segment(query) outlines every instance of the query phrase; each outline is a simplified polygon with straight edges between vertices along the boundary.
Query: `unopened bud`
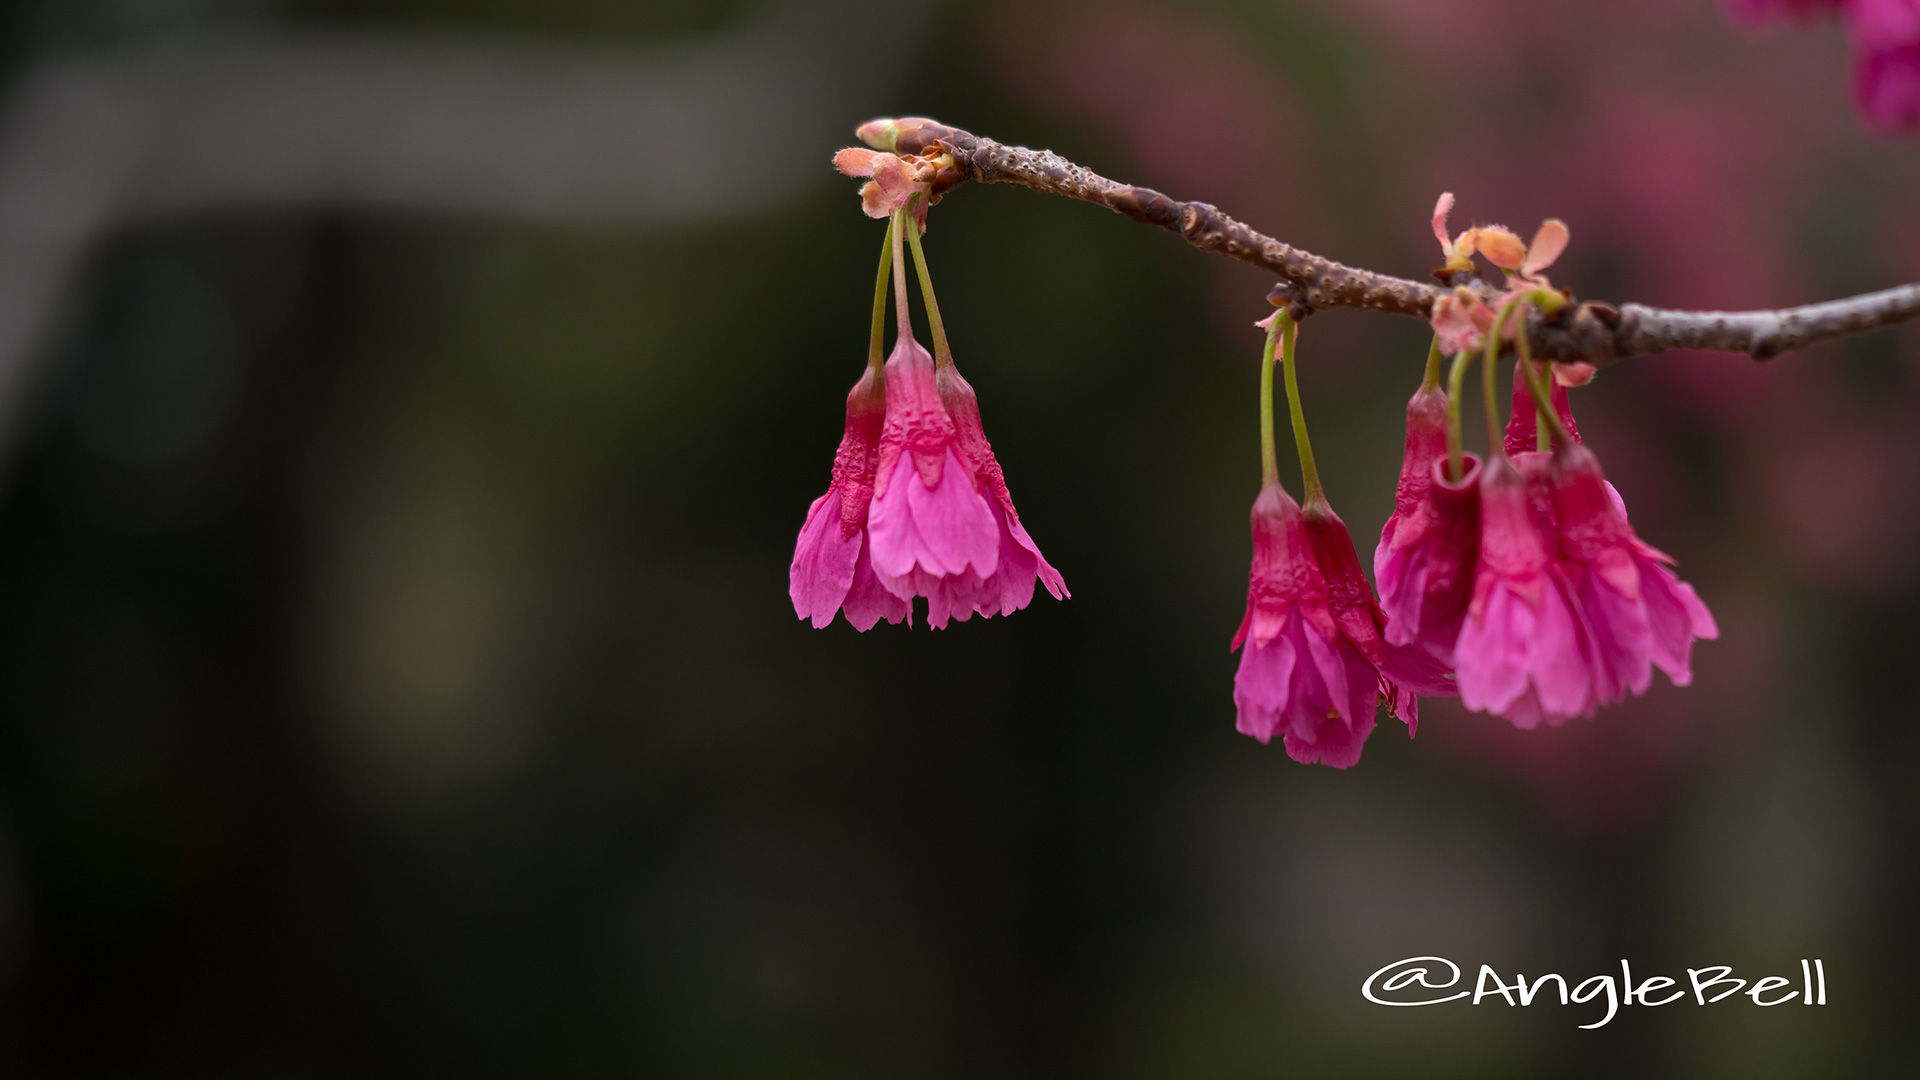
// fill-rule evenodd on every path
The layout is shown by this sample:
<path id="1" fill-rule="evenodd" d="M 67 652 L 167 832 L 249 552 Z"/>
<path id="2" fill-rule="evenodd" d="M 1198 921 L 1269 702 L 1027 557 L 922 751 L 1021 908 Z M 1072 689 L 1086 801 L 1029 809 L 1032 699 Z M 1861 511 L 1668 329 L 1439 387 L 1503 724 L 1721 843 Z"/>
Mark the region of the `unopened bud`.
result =
<path id="1" fill-rule="evenodd" d="M 905 117 L 890 122 L 895 126 L 894 145 L 897 151 L 904 154 L 920 154 L 940 141 L 949 139 L 956 134 L 956 129 L 924 117 Z"/>
<path id="2" fill-rule="evenodd" d="M 857 137 L 867 145 L 881 151 L 892 152 L 896 149 L 899 131 L 898 121 L 888 118 L 881 118 L 861 124 L 856 130 Z"/>

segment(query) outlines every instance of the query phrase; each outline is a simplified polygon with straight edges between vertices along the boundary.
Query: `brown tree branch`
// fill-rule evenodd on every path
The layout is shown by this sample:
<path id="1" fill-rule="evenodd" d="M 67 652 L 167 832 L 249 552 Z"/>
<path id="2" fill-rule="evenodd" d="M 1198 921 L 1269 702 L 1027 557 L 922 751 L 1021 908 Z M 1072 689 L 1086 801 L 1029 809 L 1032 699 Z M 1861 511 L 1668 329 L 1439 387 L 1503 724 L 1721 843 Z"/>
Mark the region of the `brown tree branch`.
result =
<path id="1" fill-rule="evenodd" d="M 1425 318 L 1443 287 L 1344 265 L 1269 237 L 1206 203 L 1178 201 L 1152 189 L 1112 181 L 1050 151 L 1013 146 L 921 118 L 867 124 L 863 131 L 884 129 L 898 151 L 911 154 L 944 151 L 954 159 L 954 173 L 937 186 L 944 190 L 965 181 L 1008 184 L 1100 205 L 1132 219 L 1176 233 L 1193 246 L 1268 270 L 1292 286 L 1294 295 L 1312 308 L 1348 307 Z M 1745 351 L 1759 361 L 1809 344 L 1889 326 L 1920 316 L 1919 282 L 1869 294 L 1789 309 L 1734 312 L 1671 310 L 1630 303 L 1618 307 L 1596 300 L 1570 304 L 1550 318 L 1535 313 L 1529 323 L 1530 339 L 1541 353 L 1562 360 L 1583 360 L 1601 367 L 1623 358 L 1681 348 Z M 1468 284 L 1491 297 L 1495 287 L 1477 280 Z"/>

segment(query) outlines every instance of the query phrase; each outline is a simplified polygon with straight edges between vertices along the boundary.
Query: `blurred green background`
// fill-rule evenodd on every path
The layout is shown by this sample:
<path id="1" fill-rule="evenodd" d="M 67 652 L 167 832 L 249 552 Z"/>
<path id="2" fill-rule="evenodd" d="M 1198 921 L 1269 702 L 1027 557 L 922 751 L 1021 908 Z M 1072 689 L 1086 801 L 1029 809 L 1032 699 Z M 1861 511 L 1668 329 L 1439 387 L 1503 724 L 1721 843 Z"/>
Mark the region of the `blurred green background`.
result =
<path id="1" fill-rule="evenodd" d="M 1528 733 L 1434 702 L 1415 741 L 1385 721 L 1350 773 L 1304 766 L 1233 732 L 1231 636 L 1244 604 L 1264 277 L 1094 208 L 1008 188 L 964 187 L 935 210 L 926 242 L 950 331 L 1028 525 L 1075 596 L 941 631 L 810 629 L 793 618 L 784 575 L 807 503 L 825 489 L 846 393 L 862 364 L 879 226 L 826 162 L 868 116 L 922 114 L 1198 199 L 1334 258 L 1414 277 L 1438 262 L 1425 219 L 1439 190 L 1459 194 L 1455 223 L 1569 221 L 1574 243 L 1553 276 L 1587 297 L 1745 308 L 1808 301 L 1920 278 L 1920 148 L 1868 137 L 1849 111 L 1838 29 L 1741 32 L 1708 0 L 1319 0 L 655 3 L 608 0 L 18 0 L 0 16 L 0 373 L 6 458 L 0 508 L 0 1073 L 9 1076 L 1323 1077 L 1831 1077 L 1920 1071 L 1908 969 L 1919 956 L 1920 732 L 1909 688 L 1920 609 L 1920 334 L 1907 327 L 1776 359 L 1680 354 L 1627 361 L 1574 396 L 1580 423 L 1650 542 L 1674 553 L 1721 621 L 1687 691 L 1666 686 L 1569 728 Z M 1304 328 L 1302 385 L 1329 494 L 1368 557 L 1386 514 L 1427 333 L 1414 321 L 1331 311 Z M 1729 965 L 1746 978 L 1824 958 L 1831 1005 L 1631 1008 L 1597 1032 L 1588 1006 L 1378 1008 L 1358 994 L 1368 972 L 1421 953 L 1538 976 Z"/>

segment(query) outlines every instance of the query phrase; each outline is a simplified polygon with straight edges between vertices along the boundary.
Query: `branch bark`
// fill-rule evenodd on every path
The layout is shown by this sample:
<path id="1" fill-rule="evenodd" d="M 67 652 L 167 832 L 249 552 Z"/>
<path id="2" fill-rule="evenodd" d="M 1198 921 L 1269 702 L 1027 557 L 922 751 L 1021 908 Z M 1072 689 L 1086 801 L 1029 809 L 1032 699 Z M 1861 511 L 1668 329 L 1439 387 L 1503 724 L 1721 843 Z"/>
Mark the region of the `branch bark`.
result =
<path id="1" fill-rule="evenodd" d="M 1195 247 L 1268 270 L 1292 286 L 1294 295 L 1312 308 L 1348 307 L 1425 318 L 1444 287 L 1349 266 L 1267 236 L 1207 203 L 1180 201 L 1149 188 L 1112 181 L 1053 152 L 1013 146 L 924 119 L 899 120 L 895 149 L 908 154 L 943 149 L 955 159 L 956 181 L 1007 184 L 1103 206 L 1134 220 L 1173 232 Z M 1744 351 L 1759 361 L 1818 342 L 1885 327 L 1920 316 L 1920 281 L 1870 294 L 1786 309 L 1733 312 L 1672 310 L 1631 303 L 1618 306 L 1593 300 L 1569 304 L 1553 317 L 1531 316 L 1528 334 L 1536 350 L 1555 359 L 1607 365 L 1623 358 L 1681 348 Z M 1467 283 L 1490 298 L 1496 290 L 1484 280 Z"/>

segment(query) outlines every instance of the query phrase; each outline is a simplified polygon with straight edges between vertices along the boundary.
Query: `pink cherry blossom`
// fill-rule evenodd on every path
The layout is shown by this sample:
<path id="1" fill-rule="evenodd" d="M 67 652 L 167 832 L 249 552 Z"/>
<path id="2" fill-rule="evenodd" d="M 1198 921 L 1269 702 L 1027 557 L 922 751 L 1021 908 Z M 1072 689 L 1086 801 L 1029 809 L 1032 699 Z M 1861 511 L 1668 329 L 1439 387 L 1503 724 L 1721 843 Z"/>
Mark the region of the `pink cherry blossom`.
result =
<path id="1" fill-rule="evenodd" d="M 871 566 L 866 527 L 874 483 L 885 404 L 884 385 L 870 366 L 848 395 L 845 432 L 835 458 L 829 490 L 809 507 L 790 569 L 790 593 L 797 615 L 821 629 L 830 623 L 836 611 L 844 611 L 848 622 L 863 632 L 883 618 L 893 624 L 911 616 L 908 603 L 882 590 Z"/>
<path id="2" fill-rule="evenodd" d="M 1432 481 L 1432 465 L 1445 457 L 1447 446 L 1447 395 L 1439 386 L 1423 384 L 1409 400 L 1406 409 L 1406 432 L 1403 460 L 1396 488 L 1395 508 L 1384 526 L 1375 557 L 1376 578 L 1382 580 L 1382 593 L 1384 598 L 1387 561 L 1393 556 L 1392 541 L 1404 522 L 1410 538 L 1425 528 L 1422 518 Z"/>
<path id="3" fill-rule="evenodd" d="M 992 579 L 999 567 L 1000 525 L 956 447 L 956 425 L 939 398 L 932 358 L 912 337 L 902 334 L 886 364 L 886 409 L 877 452 L 876 480 L 868 522 L 872 566 L 883 589 L 905 602 L 922 595 L 929 598 L 929 625 L 942 628 L 956 607 L 971 612 L 977 583 Z"/>
<path id="4" fill-rule="evenodd" d="M 1521 729 L 1564 722 L 1568 717 L 1591 715 L 1597 705 L 1588 643 L 1578 614 L 1562 580 L 1555 574 L 1550 546 L 1530 508 L 1529 482 L 1520 465 L 1503 453 L 1495 453 L 1480 472 L 1479 493 L 1481 524 L 1479 552 L 1470 605 L 1456 645 L 1455 664 L 1461 701 L 1470 709 L 1500 715 Z"/>
<path id="5" fill-rule="evenodd" d="M 1659 667 L 1676 686 L 1689 685 L 1692 640 L 1717 638 L 1716 622 L 1690 585 L 1679 580 L 1669 567 L 1675 560 L 1637 538 L 1628 521 L 1622 499 L 1604 478 L 1597 458 L 1584 445 L 1556 446 L 1547 473 L 1557 531 L 1556 563 L 1586 627 L 1592 647 L 1595 698 L 1601 705 L 1645 692 L 1651 680 L 1651 667 Z"/>
<path id="6" fill-rule="evenodd" d="M 1056 600 L 1070 595 L 1059 572 L 1048 563 L 1023 525 L 981 421 L 977 395 L 952 363 L 936 368 L 936 390 L 955 427 L 954 448 L 961 462 L 974 477 L 993 514 L 999 537 L 998 565 L 988 576 L 954 575 L 942 580 L 942 586 L 929 593 L 930 623 L 939 628 L 949 615 L 964 623 L 975 611 L 987 617 L 1022 610 L 1031 602 L 1037 582 L 1042 583 Z"/>
<path id="7" fill-rule="evenodd" d="M 1389 703 L 1389 713 L 1403 719 L 1412 735 L 1418 726 L 1418 696 L 1451 696 L 1456 692 L 1448 665 L 1418 646 L 1393 643 L 1382 636 L 1389 622 L 1364 574 L 1348 529 L 1323 497 L 1310 498 L 1303 511 L 1308 543 L 1325 584 L 1329 610 L 1345 641 L 1359 652 L 1374 669 L 1377 693 Z"/>
<path id="8" fill-rule="evenodd" d="M 1458 634 L 1470 598 L 1479 541 L 1478 458 L 1467 454 L 1462 480 L 1455 482 L 1446 475 L 1446 395 L 1436 387 L 1418 391 L 1408 403 L 1406 448 L 1396 495 L 1396 509 L 1383 528 L 1373 559 L 1382 610 L 1388 616 L 1384 635 L 1390 645 L 1420 647 L 1446 667 L 1451 667 Z"/>
<path id="9" fill-rule="evenodd" d="M 1265 743 L 1277 734 L 1293 760 L 1345 769 L 1356 763 L 1373 726 L 1378 694 L 1378 670 L 1341 632 L 1328 605 L 1327 588 L 1308 540 L 1302 510 L 1275 481 L 1264 485 L 1251 511 L 1253 554 L 1246 614 L 1231 647 L 1243 648 L 1234 691 L 1238 730 Z"/>

